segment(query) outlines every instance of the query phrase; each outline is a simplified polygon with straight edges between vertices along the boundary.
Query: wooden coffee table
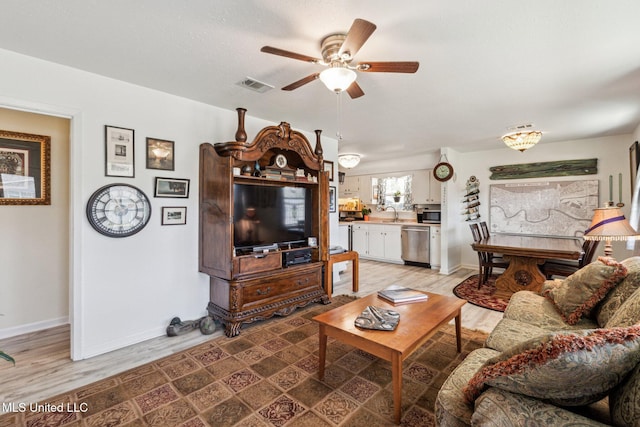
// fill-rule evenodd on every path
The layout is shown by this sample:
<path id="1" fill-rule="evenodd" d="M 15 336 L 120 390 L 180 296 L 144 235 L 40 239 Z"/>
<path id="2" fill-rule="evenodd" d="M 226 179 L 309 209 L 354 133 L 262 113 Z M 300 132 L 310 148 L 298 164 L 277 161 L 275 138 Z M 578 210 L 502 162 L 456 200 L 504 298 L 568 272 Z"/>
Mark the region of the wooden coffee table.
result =
<path id="1" fill-rule="evenodd" d="M 314 317 L 313 320 L 319 323 L 319 379 L 324 379 L 327 340 L 329 336 L 391 362 L 394 406 L 394 422 L 400 424 L 401 412 L 402 362 L 431 337 L 441 327 L 455 318 L 457 350 L 461 352 L 461 307 L 467 302 L 456 297 L 452 297 L 424 292 L 430 297 L 427 301 L 396 305 L 391 304 L 380 298 L 374 293 Z M 356 318 L 368 305 L 395 310 L 400 313 L 400 321 L 395 331 L 380 331 L 357 328 L 354 324 Z"/>

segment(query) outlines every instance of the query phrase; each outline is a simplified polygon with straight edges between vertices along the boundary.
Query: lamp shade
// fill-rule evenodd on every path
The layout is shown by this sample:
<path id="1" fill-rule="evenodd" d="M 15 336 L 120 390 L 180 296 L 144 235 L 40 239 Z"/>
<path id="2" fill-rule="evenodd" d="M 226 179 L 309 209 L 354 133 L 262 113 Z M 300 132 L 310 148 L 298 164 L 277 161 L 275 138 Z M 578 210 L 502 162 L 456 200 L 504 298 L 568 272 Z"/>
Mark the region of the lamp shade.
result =
<path id="1" fill-rule="evenodd" d="M 504 135 L 501 138 L 506 145 L 511 148 L 522 152 L 532 147 L 540 141 L 542 134 L 540 131 L 528 131 L 526 132 L 516 132 Z"/>
<path id="2" fill-rule="evenodd" d="M 594 214 L 590 226 L 585 232 L 584 238 L 587 240 L 621 240 L 638 239 L 640 236 L 631 226 L 619 208 L 615 207 L 594 208 Z"/>
<path id="3" fill-rule="evenodd" d="M 350 169 L 358 165 L 360 161 L 360 155 L 358 154 L 340 154 L 338 157 L 338 162 L 341 166 L 345 168 Z"/>
<path id="4" fill-rule="evenodd" d="M 341 92 L 347 89 L 356 79 L 356 72 L 346 67 L 337 66 L 326 69 L 320 73 L 319 78 L 329 90 L 336 92 Z"/>
<path id="5" fill-rule="evenodd" d="M 640 235 L 633 229 L 619 208 L 615 207 L 594 208 L 594 213 L 591 224 L 583 236 L 585 240 L 594 240 L 605 241 L 605 248 L 604 252 L 605 256 L 610 257 L 612 253 L 611 241 L 622 241 L 639 239 Z"/>

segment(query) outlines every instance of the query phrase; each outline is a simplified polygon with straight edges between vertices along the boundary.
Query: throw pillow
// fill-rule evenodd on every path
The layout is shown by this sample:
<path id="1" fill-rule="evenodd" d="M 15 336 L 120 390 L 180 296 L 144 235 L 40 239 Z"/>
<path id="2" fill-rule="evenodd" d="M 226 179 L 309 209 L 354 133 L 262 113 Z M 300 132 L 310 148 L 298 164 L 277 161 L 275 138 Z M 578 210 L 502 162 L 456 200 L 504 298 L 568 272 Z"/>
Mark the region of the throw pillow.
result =
<path id="1" fill-rule="evenodd" d="M 468 383 L 463 390 L 466 401 L 472 403 L 480 394 L 487 385 L 536 398 L 550 400 L 553 404 L 569 406 L 579 406 L 596 402 L 608 394 L 610 390 L 623 381 L 625 377 L 640 361 L 640 325 L 626 328 L 596 329 L 572 332 L 556 332 L 543 335 L 514 346 L 486 362 Z"/>
<path id="2" fill-rule="evenodd" d="M 594 312 L 599 327 L 607 327 L 609 321 L 626 300 L 640 287 L 640 256 L 635 256 L 626 259 L 620 262 L 627 268 L 627 274 L 625 278 L 608 293 L 601 303 L 599 303 Z M 624 326 L 622 325 L 613 325 L 616 326 Z"/>
<path id="3" fill-rule="evenodd" d="M 545 289 L 542 295 L 551 301 L 565 322 L 570 325 L 574 325 L 584 316 L 589 316 L 592 310 L 607 294 L 610 290 L 626 276 L 627 270 L 625 266 L 611 258 L 600 257 L 597 261 L 589 264 L 565 279 L 560 286 Z"/>

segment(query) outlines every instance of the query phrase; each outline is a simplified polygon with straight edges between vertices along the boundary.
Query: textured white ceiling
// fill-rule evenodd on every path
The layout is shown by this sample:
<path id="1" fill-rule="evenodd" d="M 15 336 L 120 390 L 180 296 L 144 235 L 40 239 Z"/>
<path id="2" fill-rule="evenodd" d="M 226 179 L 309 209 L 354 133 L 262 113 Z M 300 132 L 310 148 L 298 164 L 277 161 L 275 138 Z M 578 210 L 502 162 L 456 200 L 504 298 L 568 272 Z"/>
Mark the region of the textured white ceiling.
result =
<path id="1" fill-rule="evenodd" d="M 323 129 L 324 135 L 335 137 L 337 126 L 337 97 L 316 80 L 290 93 L 279 89 L 323 67 L 259 52 L 264 44 L 315 57 L 320 56 L 319 41 L 328 34 L 348 30 L 356 17 L 376 23 L 377 29 L 356 56 L 356 61 L 420 61 L 417 74 L 358 73 L 358 82 L 366 94 L 357 100 L 343 97 L 340 152 L 357 152 L 365 155 L 363 162 L 415 153 L 430 153 L 445 145 L 461 151 L 501 148 L 500 136 L 512 125 L 531 123 L 544 132 L 543 143 L 633 132 L 640 121 L 640 0 L 397 0 L 188 0 L 3 0 L 0 48 L 6 49 L 226 108 L 246 107 L 250 115 L 277 123 L 286 119 L 295 129 Z M 235 85 L 248 76 L 277 87 L 262 95 Z"/>

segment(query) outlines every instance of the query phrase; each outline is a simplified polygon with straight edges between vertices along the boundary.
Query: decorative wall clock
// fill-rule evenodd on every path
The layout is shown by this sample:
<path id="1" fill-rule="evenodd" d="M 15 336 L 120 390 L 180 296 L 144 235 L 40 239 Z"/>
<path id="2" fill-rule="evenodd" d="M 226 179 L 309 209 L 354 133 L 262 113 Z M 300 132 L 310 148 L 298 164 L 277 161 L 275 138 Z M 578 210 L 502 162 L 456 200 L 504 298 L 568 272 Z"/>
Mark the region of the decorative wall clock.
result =
<path id="1" fill-rule="evenodd" d="M 89 199 L 86 210 L 88 221 L 94 229 L 105 236 L 114 237 L 125 237 L 133 235 L 145 227 L 151 216 L 151 207 L 148 198 L 143 191 L 131 185 L 125 184 L 109 184 L 95 191 Z"/>
<path id="2" fill-rule="evenodd" d="M 442 161 L 436 165 L 433 170 L 433 174 L 435 178 L 439 181 L 443 182 L 447 181 L 453 177 L 454 171 L 453 166 L 449 163 L 445 161 Z"/>

